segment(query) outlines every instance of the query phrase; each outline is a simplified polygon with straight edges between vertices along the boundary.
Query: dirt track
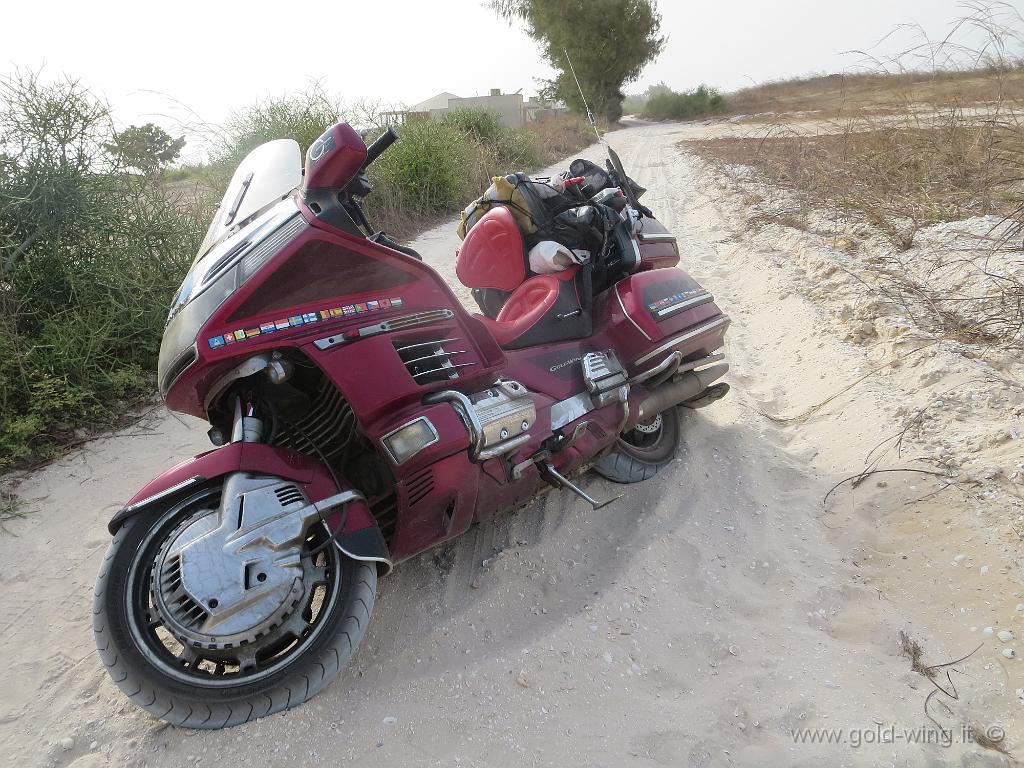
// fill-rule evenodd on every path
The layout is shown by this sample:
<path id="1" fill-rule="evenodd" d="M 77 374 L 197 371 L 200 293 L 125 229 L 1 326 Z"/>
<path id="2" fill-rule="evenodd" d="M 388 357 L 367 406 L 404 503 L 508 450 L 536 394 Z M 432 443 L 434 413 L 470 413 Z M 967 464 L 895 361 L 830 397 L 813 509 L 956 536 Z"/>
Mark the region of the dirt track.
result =
<path id="1" fill-rule="evenodd" d="M 0 539 L 0 763 L 7 765 L 153 765 L 280 766 L 357 764 L 614 766 L 917 765 L 1003 760 L 974 746 L 861 745 L 796 744 L 792 729 L 823 727 L 872 730 L 929 725 L 921 707 L 931 685 L 897 654 L 898 629 L 938 632 L 947 604 L 917 609 L 915 594 L 929 594 L 939 576 L 917 561 L 900 558 L 924 532 L 910 530 L 898 546 L 879 524 L 881 489 L 869 481 L 856 497 L 841 495 L 842 515 L 823 513 L 822 496 L 838 479 L 857 471 L 864 455 L 893 425 L 899 382 L 870 381 L 829 418 L 789 426 L 773 423 L 758 412 L 794 414 L 840 389 L 873 366 L 867 350 L 844 343 L 818 305 L 805 298 L 806 279 L 771 251 L 744 241 L 735 203 L 699 173 L 699 162 L 675 148 L 681 136 L 700 136 L 701 126 L 635 126 L 608 136 L 633 176 L 650 190 L 644 200 L 681 239 L 684 263 L 734 319 L 727 346 L 734 394 L 714 407 L 684 416 L 685 450 L 668 470 L 597 513 L 566 493 L 553 493 L 524 512 L 472 530 L 457 542 L 404 564 L 380 584 L 376 614 L 352 665 L 326 692 L 300 708 L 224 732 L 188 732 L 158 723 L 131 706 L 106 678 L 93 648 L 90 617 L 93 579 L 107 544 L 105 521 L 146 480 L 172 462 L 208 446 L 200 423 L 161 412 L 122 434 L 95 441 L 25 480 L 19 489 L 31 513 Z M 995 648 L 978 655 L 958 709 L 971 706 L 974 721 L 1006 724 L 1017 671 L 1004 669 Z M 455 225 L 446 224 L 415 243 L 428 260 L 451 277 Z M 941 662 L 960 654 L 961 635 L 942 635 L 930 652 Z M 585 482 L 601 498 L 619 490 L 594 476 Z M 910 484 L 892 478 L 886 495 L 911 493 Z"/>

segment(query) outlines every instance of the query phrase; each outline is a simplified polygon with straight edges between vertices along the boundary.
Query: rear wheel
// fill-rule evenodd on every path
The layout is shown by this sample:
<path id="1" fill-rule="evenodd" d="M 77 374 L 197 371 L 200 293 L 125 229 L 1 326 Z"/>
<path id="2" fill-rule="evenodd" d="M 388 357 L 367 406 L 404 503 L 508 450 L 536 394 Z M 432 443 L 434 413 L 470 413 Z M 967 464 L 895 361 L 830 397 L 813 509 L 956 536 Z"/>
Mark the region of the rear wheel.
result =
<path id="1" fill-rule="evenodd" d="M 620 435 L 613 450 L 600 459 L 593 467 L 597 473 L 610 480 L 620 483 L 635 483 L 650 478 L 671 462 L 676 453 L 680 433 L 677 407 L 672 407 L 638 424 L 632 429 Z"/>
<path id="2" fill-rule="evenodd" d="M 365 632 L 373 608 L 376 585 L 376 565 L 347 558 L 333 545 L 317 548 L 327 540 L 327 533 L 320 524 L 311 526 L 292 571 L 295 575 L 287 601 L 247 637 L 229 643 L 188 633 L 201 623 L 193 618 L 205 607 L 181 595 L 179 564 L 168 558 L 168 550 L 195 525 L 201 532 L 204 521 L 217 516 L 220 488 L 203 491 L 170 508 L 143 514 L 127 521 L 114 537 L 101 568 L 94 597 L 94 632 L 100 656 L 115 683 L 134 703 L 159 718 L 184 727 L 212 729 L 235 725 L 298 705 L 316 694 L 340 672 Z M 252 576 L 262 582 L 269 575 L 261 572 Z"/>

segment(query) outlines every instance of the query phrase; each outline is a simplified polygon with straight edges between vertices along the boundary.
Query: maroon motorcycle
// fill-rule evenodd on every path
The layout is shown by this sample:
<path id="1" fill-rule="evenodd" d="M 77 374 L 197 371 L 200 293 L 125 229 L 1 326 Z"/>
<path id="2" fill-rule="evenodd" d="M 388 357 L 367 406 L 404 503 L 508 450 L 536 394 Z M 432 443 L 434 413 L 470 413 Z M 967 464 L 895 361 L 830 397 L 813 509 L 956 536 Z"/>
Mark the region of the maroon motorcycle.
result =
<path id="1" fill-rule="evenodd" d="M 339 673 L 367 630 L 379 576 L 405 560 L 551 488 L 563 488 L 599 508 L 603 505 L 570 479 L 589 469 L 622 484 L 647 479 L 672 460 L 679 437 L 677 406 L 702 407 L 726 394 L 721 349 L 729 321 L 706 291 L 680 268 L 676 239 L 652 217 L 612 151 L 606 169 L 580 160 L 581 175 L 540 183 L 521 174 L 505 177 L 513 196 L 479 201 L 457 258 L 457 275 L 481 303 L 482 314 L 469 314 L 443 280 L 412 251 L 371 228 L 358 203 L 371 190 L 364 169 L 398 137 L 390 130 L 368 148 L 351 126 L 338 123 L 311 145 L 304 165 L 293 140 L 270 141 L 250 154 L 237 171 L 170 310 L 160 353 L 157 381 L 169 408 L 208 420 L 213 448 L 168 470 L 140 490 L 108 523 L 113 538 L 95 589 L 94 632 L 101 657 L 115 683 L 139 706 L 170 723 L 202 729 L 230 726 L 295 706 L 317 693 Z M 559 234 L 585 233 L 593 246 L 574 250 L 571 266 L 534 275 L 526 253 L 539 239 Z M 538 183 L 546 186 L 545 195 L 526 194 Z"/>

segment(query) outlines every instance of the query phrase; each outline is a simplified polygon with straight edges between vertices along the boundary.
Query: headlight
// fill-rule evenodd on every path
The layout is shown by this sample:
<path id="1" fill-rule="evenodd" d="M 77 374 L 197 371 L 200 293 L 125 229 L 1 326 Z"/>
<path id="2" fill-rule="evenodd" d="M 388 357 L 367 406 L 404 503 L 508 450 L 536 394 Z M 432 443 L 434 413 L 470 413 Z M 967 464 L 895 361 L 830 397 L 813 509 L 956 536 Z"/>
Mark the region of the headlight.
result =
<path id="1" fill-rule="evenodd" d="M 433 424 L 425 417 L 418 418 L 401 426 L 383 437 L 382 442 L 396 464 L 401 465 L 410 459 L 423 449 L 439 441 L 439 436 Z"/>

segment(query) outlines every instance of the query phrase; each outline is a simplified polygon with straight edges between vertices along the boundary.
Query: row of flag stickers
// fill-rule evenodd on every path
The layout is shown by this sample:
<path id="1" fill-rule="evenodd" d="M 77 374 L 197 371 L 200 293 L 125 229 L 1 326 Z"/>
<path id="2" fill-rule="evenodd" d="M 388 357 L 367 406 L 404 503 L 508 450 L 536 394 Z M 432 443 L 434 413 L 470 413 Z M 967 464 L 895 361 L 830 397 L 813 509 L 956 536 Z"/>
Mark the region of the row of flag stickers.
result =
<path id="1" fill-rule="evenodd" d="M 256 327 L 231 331 L 208 339 L 210 348 L 214 349 L 278 331 L 340 317 L 402 307 L 403 301 L 399 298 L 392 298 L 341 306 L 292 316 L 275 321 L 262 323 Z"/>

